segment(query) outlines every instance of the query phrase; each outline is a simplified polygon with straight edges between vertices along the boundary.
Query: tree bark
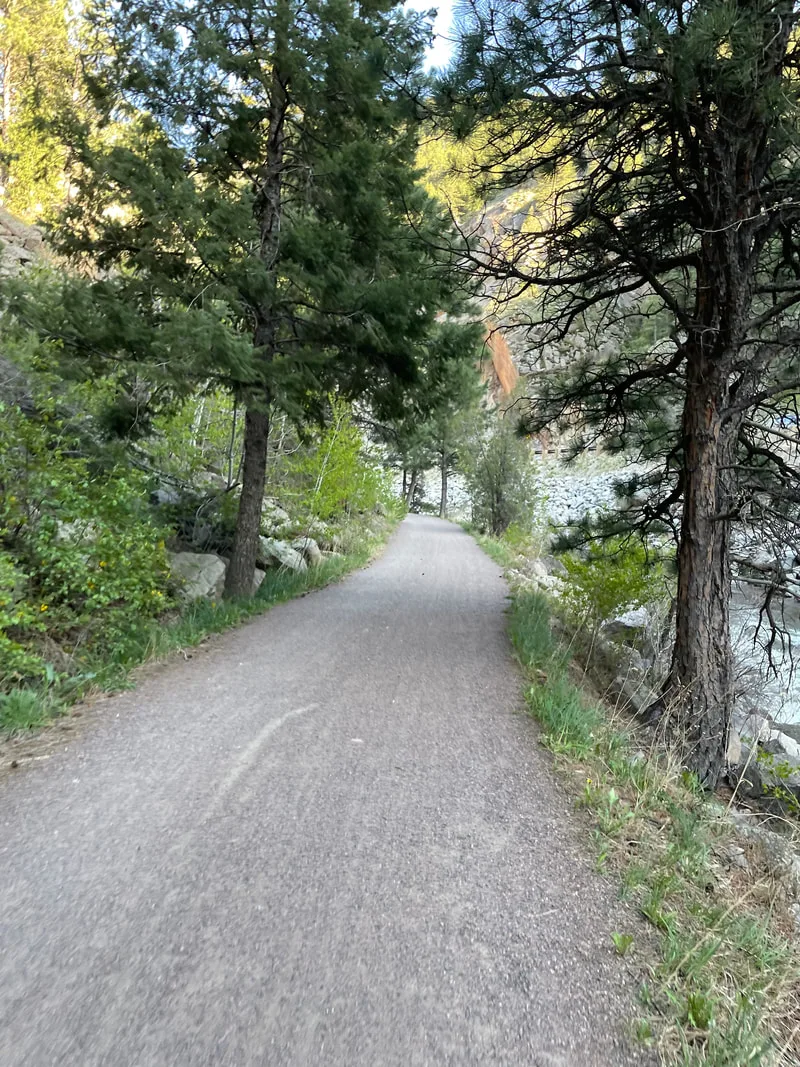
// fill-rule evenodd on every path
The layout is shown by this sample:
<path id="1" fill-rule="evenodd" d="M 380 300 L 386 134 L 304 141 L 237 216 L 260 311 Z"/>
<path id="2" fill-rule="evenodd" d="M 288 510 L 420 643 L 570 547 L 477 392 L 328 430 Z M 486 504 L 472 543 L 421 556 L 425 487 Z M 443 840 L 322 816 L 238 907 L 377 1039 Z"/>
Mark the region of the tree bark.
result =
<path id="1" fill-rule="evenodd" d="M 670 673 L 656 707 L 668 716 L 669 733 L 682 749 L 686 766 L 696 773 L 703 786 L 714 789 L 723 773 L 734 698 L 734 673 L 729 614 L 731 587 L 730 545 L 731 515 L 736 503 L 735 447 L 740 421 L 724 416 L 728 398 L 726 377 L 699 355 L 687 359 L 687 388 L 683 414 L 684 472 L 685 483 L 678 565 L 675 642 Z"/>
<path id="2" fill-rule="evenodd" d="M 418 471 L 414 468 L 411 473 L 405 496 L 405 502 L 407 507 L 410 507 L 411 503 L 412 503 L 418 480 Z"/>
<path id="3" fill-rule="evenodd" d="M 256 560 L 258 555 L 262 508 L 266 470 L 269 424 L 268 412 L 249 407 L 245 415 L 244 444 L 244 461 L 241 493 L 232 553 L 226 575 L 225 590 L 226 597 L 252 595 Z"/>
<path id="4" fill-rule="evenodd" d="M 448 472 L 447 455 L 443 450 L 440 455 L 441 457 L 440 467 L 441 471 L 441 490 L 439 516 L 443 519 L 447 517 L 448 486 Z"/>
<path id="5" fill-rule="evenodd" d="M 278 258 L 281 226 L 286 113 L 288 108 L 288 82 L 286 50 L 291 13 L 287 0 L 278 0 L 275 16 L 275 53 L 273 59 L 269 121 L 265 158 L 255 190 L 254 214 L 258 225 L 260 239 L 259 256 L 266 269 L 270 284 L 270 295 L 253 308 L 256 322 L 252 343 L 260 358 L 262 385 L 251 388 L 245 415 L 244 456 L 241 494 L 233 546 L 225 583 L 225 597 L 251 596 L 259 543 L 267 459 L 270 395 L 268 379 L 269 366 L 275 357 L 278 335 Z"/>

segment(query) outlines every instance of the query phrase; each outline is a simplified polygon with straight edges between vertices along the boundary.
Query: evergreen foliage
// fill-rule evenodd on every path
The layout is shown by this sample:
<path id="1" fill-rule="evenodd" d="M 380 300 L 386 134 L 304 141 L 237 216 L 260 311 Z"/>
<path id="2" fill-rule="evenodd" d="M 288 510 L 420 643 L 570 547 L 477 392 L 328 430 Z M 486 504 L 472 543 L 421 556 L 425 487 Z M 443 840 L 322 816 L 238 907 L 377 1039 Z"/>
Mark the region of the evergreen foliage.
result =
<path id="1" fill-rule="evenodd" d="M 92 10 L 99 59 L 89 81 L 98 107 L 121 128 L 113 144 L 99 147 L 89 138 L 76 146 L 81 162 L 60 232 L 62 250 L 109 274 L 90 286 L 92 307 L 117 302 L 123 309 L 105 320 L 121 319 L 131 344 L 123 359 L 160 348 L 166 357 L 148 356 L 180 384 L 214 375 L 245 409 L 243 483 L 228 591 L 241 594 L 252 573 L 266 464 L 270 409 L 283 410 L 298 420 L 321 415 L 327 393 L 368 394 L 378 407 L 396 396 L 396 379 L 414 381 L 436 313 L 457 309 L 449 253 L 438 255 L 446 225 L 415 179 L 416 121 L 404 90 L 415 81 L 423 37 L 420 23 L 386 1 L 364 7 L 320 0 L 310 5 L 283 0 L 272 10 L 251 2 L 234 6 L 151 0 L 132 7 L 101 4 Z M 208 329 L 219 344 L 200 344 L 195 367 L 190 340 Z M 119 329 L 95 349 L 119 351 Z"/>
<path id="2" fill-rule="evenodd" d="M 439 90 L 457 132 L 485 130 L 479 166 L 490 187 L 517 189 L 531 205 L 524 220 L 475 236 L 470 260 L 500 301 L 526 298 L 516 317 L 529 326 L 530 344 L 546 358 L 537 370 L 531 429 L 583 427 L 589 436 L 661 463 L 658 472 L 641 480 L 624 521 L 647 531 L 675 530 L 678 542 L 677 632 L 672 671 L 653 716 L 667 712 L 686 743 L 686 762 L 711 786 L 723 769 L 734 691 L 728 607 L 731 589 L 731 546 L 736 524 L 757 518 L 768 542 L 794 544 L 798 465 L 795 398 L 800 382 L 797 358 L 800 294 L 797 7 L 792 3 L 661 0 L 610 2 L 499 0 L 471 6 L 464 20 L 460 61 Z M 766 592 L 765 611 L 775 624 L 786 587 L 785 567 L 778 552 L 758 577 Z M 553 368 L 546 356 L 577 329 L 593 340 L 584 359 Z"/>

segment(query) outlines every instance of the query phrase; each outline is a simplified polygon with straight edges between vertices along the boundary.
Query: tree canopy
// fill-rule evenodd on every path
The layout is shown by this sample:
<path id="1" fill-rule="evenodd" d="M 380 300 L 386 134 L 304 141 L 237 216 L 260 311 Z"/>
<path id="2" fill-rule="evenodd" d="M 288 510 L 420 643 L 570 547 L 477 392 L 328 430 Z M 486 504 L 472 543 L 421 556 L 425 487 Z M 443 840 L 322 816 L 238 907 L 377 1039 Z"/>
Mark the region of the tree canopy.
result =
<path id="1" fill-rule="evenodd" d="M 484 277 L 499 301 L 526 300 L 514 312 L 528 327 L 530 345 L 544 354 L 578 328 L 596 340 L 587 358 L 538 375 L 532 428 L 567 421 L 659 463 L 626 515 L 646 529 L 675 529 L 678 541 L 677 634 L 670 676 L 657 709 L 668 710 L 692 767 L 712 785 L 722 769 L 734 694 L 728 609 L 734 527 L 757 508 L 774 528 L 791 522 L 796 509 L 796 451 L 783 449 L 781 435 L 793 422 L 800 371 L 797 356 L 800 292 L 797 11 L 794 3 L 661 0 L 547 0 L 543 4 L 502 0 L 468 7 L 457 66 L 438 88 L 457 134 L 485 130 L 479 168 L 492 187 L 518 188 L 532 199 L 524 221 L 473 227 L 470 267 Z M 782 585 L 778 567 L 767 582 L 768 597 Z M 640 325 L 648 320 L 662 326 L 655 341 Z M 607 345 L 610 332 L 625 342 Z"/>

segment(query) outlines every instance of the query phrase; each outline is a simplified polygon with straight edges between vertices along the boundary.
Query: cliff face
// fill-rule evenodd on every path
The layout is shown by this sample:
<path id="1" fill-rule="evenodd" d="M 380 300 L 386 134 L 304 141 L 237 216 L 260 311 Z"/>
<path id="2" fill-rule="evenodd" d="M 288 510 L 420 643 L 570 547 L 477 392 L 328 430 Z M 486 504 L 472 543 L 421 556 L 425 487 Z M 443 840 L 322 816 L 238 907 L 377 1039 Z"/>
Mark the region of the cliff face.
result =
<path id="1" fill-rule="evenodd" d="M 483 372 L 489 382 L 493 400 L 498 401 L 508 397 L 512 394 L 520 377 L 514 364 L 507 340 L 501 328 L 497 326 L 491 325 L 486 340 L 487 355 L 489 359 L 483 361 Z"/>
<path id="2" fill-rule="evenodd" d="M 0 276 L 16 275 L 27 266 L 40 262 L 51 261 L 51 256 L 45 245 L 40 232 L 36 227 L 21 222 L 0 206 Z"/>

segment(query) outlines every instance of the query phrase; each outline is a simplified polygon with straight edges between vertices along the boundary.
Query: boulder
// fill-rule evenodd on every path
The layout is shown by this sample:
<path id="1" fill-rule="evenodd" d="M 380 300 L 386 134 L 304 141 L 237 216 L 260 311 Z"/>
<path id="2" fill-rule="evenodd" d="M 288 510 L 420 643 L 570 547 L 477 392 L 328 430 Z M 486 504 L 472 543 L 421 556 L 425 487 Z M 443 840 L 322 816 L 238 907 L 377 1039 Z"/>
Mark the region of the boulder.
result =
<path id="1" fill-rule="evenodd" d="M 152 491 L 150 495 L 150 501 L 153 506 L 178 506 L 181 502 L 181 494 L 174 486 L 162 485 Z"/>
<path id="2" fill-rule="evenodd" d="M 640 607 L 628 611 L 614 618 L 603 623 L 602 630 L 603 636 L 625 640 L 633 640 L 646 631 L 651 622 L 649 613 L 646 608 Z"/>
<path id="3" fill-rule="evenodd" d="M 800 723 L 794 724 L 788 724 L 775 721 L 773 725 L 775 730 L 785 735 L 800 744 Z"/>
<path id="4" fill-rule="evenodd" d="M 262 536 L 259 540 L 260 548 L 256 564 L 264 568 L 279 566 L 295 571 L 304 571 L 308 568 L 306 562 L 302 555 L 287 542 L 272 538 Z"/>
<path id="5" fill-rule="evenodd" d="M 758 799 L 764 794 L 764 780 L 757 759 L 756 753 L 749 746 L 739 743 L 739 760 L 729 766 L 727 777 L 730 785 L 741 798 Z"/>
<path id="6" fill-rule="evenodd" d="M 788 763 L 800 767 L 800 743 L 790 735 L 777 728 L 773 728 L 769 732 L 768 737 L 762 742 L 762 746 L 769 752 L 778 758 L 784 757 Z"/>
<path id="7" fill-rule="evenodd" d="M 227 480 L 221 475 L 215 472 L 209 471 L 202 471 L 193 476 L 193 481 L 196 486 L 207 491 L 216 492 L 224 492 L 228 487 Z"/>
<path id="8" fill-rule="evenodd" d="M 298 538 L 291 542 L 290 547 L 294 549 L 304 558 L 308 566 L 319 566 L 323 561 L 322 551 L 315 540 L 307 536 Z"/>
<path id="9" fill-rule="evenodd" d="M 770 718 L 762 712 L 750 710 L 740 712 L 735 709 L 733 717 L 733 724 L 741 737 L 755 742 L 768 737 L 772 727 Z"/>
<path id="10" fill-rule="evenodd" d="M 290 525 L 291 519 L 288 513 L 272 498 L 265 498 L 262 504 L 262 527 L 266 529 L 271 530 Z"/>
<path id="11" fill-rule="evenodd" d="M 93 544 L 97 539 L 99 531 L 97 525 L 91 520 L 75 520 L 67 522 L 58 520 L 56 524 L 56 541 L 70 543 L 74 545 Z"/>
<path id="12" fill-rule="evenodd" d="M 203 597 L 220 598 L 223 593 L 227 562 L 215 553 L 199 553 L 182 552 L 167 554 L 171 573 L 177 586 L 180 598 L 186 601 L 192 601 Z"/>

